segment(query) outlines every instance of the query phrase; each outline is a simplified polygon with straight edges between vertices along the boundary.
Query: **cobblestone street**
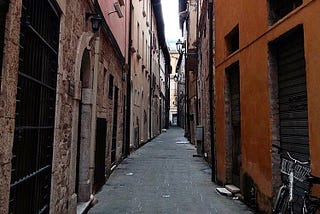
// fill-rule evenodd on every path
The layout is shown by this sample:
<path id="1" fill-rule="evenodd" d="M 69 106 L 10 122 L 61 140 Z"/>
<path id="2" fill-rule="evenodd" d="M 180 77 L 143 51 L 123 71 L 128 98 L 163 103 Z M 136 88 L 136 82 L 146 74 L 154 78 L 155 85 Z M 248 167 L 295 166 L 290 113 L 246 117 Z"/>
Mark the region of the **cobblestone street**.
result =
<path id="1" fill-rule="evenodd" d="M 215 189 L 217 186 L 210 181 L 211 177 L 211 170 L 203 159 L 198 157 L 192 157 L 196 151 L 193 145 L 189 144 L 183 136 L 183 130 L 178 128 L 171 128 L 132 154 L 118 166 L 100 192 L 96 195 L 98 202 L 94 207 L 89 210 L 89 213 L 196 213 L 224 213 L 228 214 L 241 213 L 251 213 L 247 207 L 241 202 L 218 194 Z"/>

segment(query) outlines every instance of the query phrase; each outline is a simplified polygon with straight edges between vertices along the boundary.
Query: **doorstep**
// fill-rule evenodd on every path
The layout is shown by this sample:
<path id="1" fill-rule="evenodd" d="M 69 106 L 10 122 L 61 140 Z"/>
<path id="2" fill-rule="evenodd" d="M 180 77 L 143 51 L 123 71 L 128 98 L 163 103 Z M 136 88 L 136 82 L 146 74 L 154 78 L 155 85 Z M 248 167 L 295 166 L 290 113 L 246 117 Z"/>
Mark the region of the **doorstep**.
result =
<path id="1" fill-rule="evenodd" d="M 240 189 L 234 185 L 230 184 L 226 185 L 225 184 L 225 188 L 233 194 L 235 194 L 240 193 Z"/>
<path id="2" fill-rule="evenodd" d="M 86 202 L 81 202 L 77 204 L 77 214 L 83 214 L 87 212 L 90 207 L 91 203 L 94 199 L 94 196 L 91 195 L 90 200 Z"/>

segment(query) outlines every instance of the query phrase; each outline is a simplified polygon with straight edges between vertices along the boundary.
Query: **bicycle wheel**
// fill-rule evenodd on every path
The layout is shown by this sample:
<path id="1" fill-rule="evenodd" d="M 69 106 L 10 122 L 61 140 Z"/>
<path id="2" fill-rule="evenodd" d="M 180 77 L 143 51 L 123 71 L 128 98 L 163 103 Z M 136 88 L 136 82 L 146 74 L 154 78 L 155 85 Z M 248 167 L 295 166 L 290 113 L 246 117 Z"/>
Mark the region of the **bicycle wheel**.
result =
<path id="1" fill-rule="evenodd" d="M 286 214 L 291 212 L 288 209 L 287 211 L 289 199 L 289 190 L 286 186 L 282 186 L 279 191 L 277 197 L 274 207 L 273 212 L 273 214 Z"/>
<path id="2" fill-rule="evenodd" d="M 316 213 L 319 209 L 320 208 L 318 204 L 312 204 L 310 205 L 304 205 L 302 208 L 302 212 L 300 213 L 305 214 L 316 214 Z"/>

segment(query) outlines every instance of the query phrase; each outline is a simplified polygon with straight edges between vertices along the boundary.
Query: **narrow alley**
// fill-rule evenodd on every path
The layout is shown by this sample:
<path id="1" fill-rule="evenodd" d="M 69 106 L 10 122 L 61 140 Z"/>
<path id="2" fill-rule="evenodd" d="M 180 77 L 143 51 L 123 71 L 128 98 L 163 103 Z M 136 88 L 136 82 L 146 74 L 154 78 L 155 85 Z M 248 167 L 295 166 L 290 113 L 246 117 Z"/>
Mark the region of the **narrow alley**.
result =
<path id="1" fill-rule="evenodd" d="M 267 214 L 292 213 L 320 213 L 320 71 L 320 0 L 268 0 L 264 1 L 228 0 L 0 0 L 0 214 L 23 214 L 144 213 L 219 213 L 258 213 Z"/>
<path id="2" fill-rule="evenodd" d="M 192 157 L 196 151 L 194 146 L 190 144 L 183 136 L 183 129 L 177 128 L 171 128 L 135 152 L 128 158 L 123 161 L 114 171 L 100 192 L 95 195 L 99 202 L 94 207 L 89 210 L 89 213 L 196 213 L 224 213 L 228 214 L 233 213 L 251 213 L 246 206 L 242 204 L 239 200 L 234 200 L 230 197 L 223 196 L 218 194 L 215 189 L 217 186 L 210 181 L 211 177 L 211 170 L 203 159 L 198 157 Z"/>

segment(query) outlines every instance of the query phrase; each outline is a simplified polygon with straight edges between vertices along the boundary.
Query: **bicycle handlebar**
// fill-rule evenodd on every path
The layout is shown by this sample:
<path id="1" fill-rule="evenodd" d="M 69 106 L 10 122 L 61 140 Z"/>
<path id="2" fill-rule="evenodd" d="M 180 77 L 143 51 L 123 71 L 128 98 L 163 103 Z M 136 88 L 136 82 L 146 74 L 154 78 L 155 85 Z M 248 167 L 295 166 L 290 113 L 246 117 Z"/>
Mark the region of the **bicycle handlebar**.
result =
<path id="1" fill-rule="evenodd" d="M 309 161 L 301 161 L 296 159 L 292 157 L 288 151 L 286 151 L 287 156 L 293 161 L 296 163 L 298 163 L 302 165 L 306 165 L 309 164 Z M 279 151 L 283 151 L 284 149 L 277 145 L 272 144 L 272 148 L 273 147 L 279 150 Z"/>
<path id="2" fill-rule="evenodd" d="M 298 163 L 302 165 L 306 165 L 310 163 L 307 161 L 303 161 L 305 162 L 296 159 L 291 156 L 289 152 L 286 152 L 289 158 L 295 162 L 296 163 Z"/>

